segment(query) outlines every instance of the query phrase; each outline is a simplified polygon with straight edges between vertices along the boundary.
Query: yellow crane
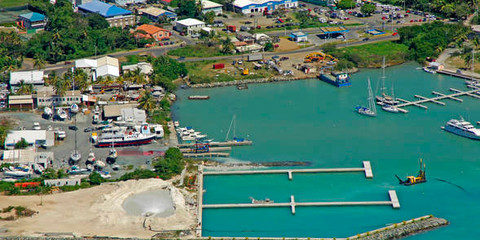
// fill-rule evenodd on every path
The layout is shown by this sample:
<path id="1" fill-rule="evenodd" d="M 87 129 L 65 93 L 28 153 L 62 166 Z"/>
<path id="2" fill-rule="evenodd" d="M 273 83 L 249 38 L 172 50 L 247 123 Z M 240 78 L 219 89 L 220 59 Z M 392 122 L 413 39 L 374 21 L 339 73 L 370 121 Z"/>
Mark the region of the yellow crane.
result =
<path id="1" fill-rule="evenodd" d="M 306 56 L 305 55 L 304 61 L 305 63 L 316 62 L 327 59 L 328 58 L 333 61 L 337 61 L 338 60 L 334 57 L 328 54 L 326 54 L 322 52 L 315 52 L 311 53 Z"/>

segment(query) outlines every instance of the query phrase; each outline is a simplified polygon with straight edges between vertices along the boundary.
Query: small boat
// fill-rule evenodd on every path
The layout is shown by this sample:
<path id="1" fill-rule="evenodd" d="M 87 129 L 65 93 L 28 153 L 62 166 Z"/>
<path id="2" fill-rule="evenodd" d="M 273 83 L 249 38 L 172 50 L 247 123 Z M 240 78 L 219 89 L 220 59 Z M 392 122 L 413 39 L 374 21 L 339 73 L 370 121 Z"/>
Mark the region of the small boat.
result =
<path id="1" fill-rule="evenodd" d="M 91 163 L 94 163 L 96 160 L 94 152 L 91 150 L 87 158 L 86 164 L 87 162 L 87 164 Z"/>
<path id="2" fill-rule="evenodd" d="M 435 74 L 437 73 L 434 69 L 427 67 L 423 67 L 423 70 L 428 73 Z"/>
<path id="3" fill-rule="evenodd" d="M 475 128 L 471 123 L 466 121 L 461 117 L 459 118 L 461 119 L 453 119 L 449 120 L 445 126 L 440 128 L 444 130 L 460 136 L 476 140 L 480 140 L 480 129 Z"/>
<path id="4" fill-rule="evenodd" d="M 43 114 L 44 118 L 49 119 L 52 117 L 53 113 L 52 109 L 48 107 L 45 107 L 44 110 Z"/>
<path id="5" fill-rule="evenodd" d="M 210 99 L 210 96 L 206 95 L 191 95 L 193 96 L 188 96 L 188 99 L 191 100 L 206 100 Z"/>
<path id="6" fill-rule="evenodd" d="M 44 170 L 44 167 L 39 164 L 35 163 L 31 165 L 33 166 L 32 167 L 35 173 L 40 174 L 42 174 Z"/>
<path id="7" fill-rule="evenodd" d="M 393 105 L 390 105 L 386 104 L 382 106 L 382 110 L 393 113 L 398 113 L 399 111 L 397 107 Z"/>
<path id="8" fill-rule="evenodd" d="M 111 178 L 111 174 L 110 176 L 109 172 L 105 171 L 97 171 L 100 175 L 102 178 L 107 179 Z"/>
<path id="9" fill-rule="evenodd" d="M 274 201 L 268 198 L 267 198 L 264 200 L 259 200 L 255 199 L 252 197 L 250 197 L 252 205 L 253 204 L 265 204 L 265 203 L 267 204 L 274 203 Z"/>
<path id="10" fill-rule="evenodd" d="M 415 185 L 413 184 L 423 183 L 427 181 L 426 179 L 425 168 L 425 164 L 424 164 L 422 159 L 419 160 L 420 165 L 420 169 L 417 175 L 418 176 L 407 176 L 407 179 L 405 180 L 400 179 L 397 175 L 395 175 L 397 179 L 398 179 L 400 184 L 402 184 L 406 186 Z"/>
<path id="11" fill-rule="evenodd" d="M 99 114 L 95 114 L 93 115 L 92 124 L 97 124 L 99 122 L 100 118 Z"/>
<path id="12" fill-rule="evenodd" d="M 71 164 L 74 163 L 72 164 L 76 164 L 81 158 L 81 154 L 76 150 L 74 150 L 70 156 Z"/>
<path id="13" fill-rule="evenodd" d="M 73 165 L 69 171 L 67 172 L 71 175 L 81 175 L 90 173 L 90 170 L 88 169 L 83 169 L 76 165 Z"/>
<path id="14" fill-rule="evenodd" d="M 97 171 L 103 170 L 103 169 L 106 165 L 104 162 L 100 161 L 96 161 L 94 165 L 93 165 L 95 170 L 99 170 Z"/>
<path id="15" fill-rule="evenodd" d="M 360 114 L 367 116 L 374 117 L 376 116 L 376 108 L 374 103 L 372 90 L 371 87 L 370 78 L 368 78 L 368 91 L 369 95 L 368 99 L 369 107 L 358 106 L 356 107 L 356 111 Z"/>
<path id="16" fill-rule="evenodd" d="M 78 113 L 79 111 L 79 106 L 75 103 L 70 106 L 70 111 L 73 113 Z"/>
<path id="17" fill-rule="evenodd" d="M 179 127 L 179 121 L 174 121 L 174 127 Z"/>
<path id="18" fill-rule="evenodd" d="M 29 169 L 25 168 L 15 168 L 12 167 L 8 168 L 4 168 L 3 171 L 3 175 L 7 177 L 22 178 L 30 177 L 32 173 L 33 172 Z"/>
<path id="19" fill-rule="evenodd" d="M 57 111 L 57 115 L 60 120 L 65 120 L 67 117 L 67 113 L 63 108 L 59 108 Z"/>
<path id="20" fill-rule="evenodd" d="M 109 153 L 108 158 L 111 158 L 116 159 L 118 157 L 118 153 L 117 153 L 116 149 L 113 148 L 109 150 Z"/>

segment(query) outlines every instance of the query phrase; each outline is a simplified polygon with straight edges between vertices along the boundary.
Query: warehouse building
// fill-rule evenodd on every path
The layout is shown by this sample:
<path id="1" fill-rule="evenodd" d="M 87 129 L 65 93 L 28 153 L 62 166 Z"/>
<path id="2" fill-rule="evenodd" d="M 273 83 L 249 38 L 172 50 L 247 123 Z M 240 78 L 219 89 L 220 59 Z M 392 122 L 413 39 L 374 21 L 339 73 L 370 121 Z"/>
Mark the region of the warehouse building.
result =
<path id="1" fill-rule="evenodd" d="M 266 11 L 272 11 L 278 9 L 283 9 L 297 7 L 299 2 L 296 0 L 235 0 L 233 3 L 234 11 L 245 14 L 258 13 L 262 13 Z"/>

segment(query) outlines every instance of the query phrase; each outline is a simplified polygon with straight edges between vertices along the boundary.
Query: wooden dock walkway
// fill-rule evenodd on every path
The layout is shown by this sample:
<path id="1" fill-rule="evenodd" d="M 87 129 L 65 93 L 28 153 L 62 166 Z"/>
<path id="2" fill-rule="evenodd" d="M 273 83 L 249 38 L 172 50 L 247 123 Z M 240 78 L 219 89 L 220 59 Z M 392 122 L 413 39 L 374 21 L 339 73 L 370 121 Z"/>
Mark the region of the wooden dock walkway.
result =
<path id="1" fill-rule="evenodd" d="M 232 150 L 232 148 L 230 147 L 210 147 L 209 150 L 209 152 L 227 152 Z M 180 151 L 183 153 L 195 153 L 195 149 L 193 148 L 180 148 Z"/>
<path id="2" fill-rule="evenodd" d="M 440 100 L 449 99 L 460 102 L 463 102 L 463 100 L 457 97 L 466 95 L 475 98 L 480 99 L 480 94 L 478 94 L 480 88 L 473 86 L 467 86 L 475 90 L 462 91 L 457 89 L 451 88 L 449 90 L 455 93 L 450 94 L 445 94 L 434 91 L 432 91 L 432 95 L 433 93 L 437 97 L 429 98 L 419 95 L 415 95 L 415 98 L 421 99 L 416 101 L 410 101 L 399 98 L 395 98 L 402 103 L 395 105 L 396 109 L 400 112 L 404 113 L 408 113 L 408 110 L 404 109 L 404 107 L 411 106 L 416 106 L 424 109 L 428 109 L 428 107 L 422 104 L 430 102 L 438 104 L 443 106 L 447 105 L 443 102 L 438 101 Z"/>
<path id="3" fill-rule="evenodd" d="M 373 178 L 373 173 L 371 167 L 370 161 L 363 161 L 363 168 L 322 168 L 300 169 L 279 169 L 257 170 L 247 170 L 227 171 L 229 170 L 223 171 L 204 171 L 203 174 L 206 175 L 239 175 L 260 174 L 288 174 L 289 181 L 293 179 L 293 173 L 328 173 L 351 172 L 365 172 L 366 178 Z"/>
<path id="4" fill-rule="evenodd" d="M 244 140 L 246 141 L 234 141 L 216 142 L 210 142 L 209 145 L 211 147 L 220 147 L 237 146 L 243 146 L 252 145 L 253 143 L 253 142 L 249 140 Z M 194 146 L 195 143 L 187 143 L 185 144 L 178 144 L 178 147 L 181 148 L 188 148 Z"/>
<path id="5" fill-rule="evenodd" d="M 197 176 L 198 181 L 197 208 L 197 226 L 196 231 L 197 237 L 202 237 L 202 227 L 203 207 L 203 191 L 204 193 L 203 186 L 203 166 L 199 164 L 198 169 L 198 178 Z"/>
<path id="6" fill-rule="evenodd" d="M 465 75 L 461 73 L 457 73 L 457 72 L 444 69 L 445 70 L 438 70 L 437 73 L 438 73 L 451 76 L 460 78 L 465 79 L 471 80 L 473 79 L 475 81 L 480 81 L 480 78 L 473 77 L 469 75 Z"/>
<path id="7" fill-rule="evenodd" d="M 290 196 L 290 202 L 282 203 L 250 203 L 228 204 L 204 204 L 202 205 L 204 209 L 207 208 L 254 208 L 277 207 L 290 207 L 293 215 L 296 211 L 295 207 L 310 207 L 339 206 L 374 206 L 391 205 L 395 209 L 400 208 L 400 204 L 396 194 L 396 190 L 389 190 L 388 193 L 390 200 L 388 201 L 353 201 L 331 202 L 296 202 L 293 195 Z"/>
<path id="8" fill-rule="evenodd" d="M 218 152 L 209 152 L 205 153 L 185 153 L 182 155 L 186 158 L 201 158 L 218 157 L 229 157 L 230 155 L 230 153 Z"/>

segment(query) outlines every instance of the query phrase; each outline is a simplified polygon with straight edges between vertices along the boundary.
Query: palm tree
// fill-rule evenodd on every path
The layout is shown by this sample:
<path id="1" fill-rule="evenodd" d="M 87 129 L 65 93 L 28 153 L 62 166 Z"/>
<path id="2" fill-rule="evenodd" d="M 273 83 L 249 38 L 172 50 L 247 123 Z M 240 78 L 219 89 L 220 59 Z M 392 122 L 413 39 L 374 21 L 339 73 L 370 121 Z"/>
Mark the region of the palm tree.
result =
<path id="1" fill-rule="evenodd" d="M 233 43 L 232 43 L 230 38 L 228 37 L 225 38 L 227 39 L 222 40 L 222 48 L 221 52 L 224 54 L 230 54 L 234 51 L 235 47 Z"/>
<path id="2" fill-rule="evenodd" d="M 77 89 L 83 92 L 84 90 L 88 88 L 89 83 L 88 82 L 88 77 L 86 73 L 82 70 L 81 69 L 77 69 L 74 73 L 75 86 L 76 88 Z"/>
<path id="3" fill-rule="evenodd" d="M 45 67 L 46 61 L 45 63 L 45 59 L 43 55 L 44 54 L 41 54 L 37 52 L 35 55 L 34 60 L 34 67 L 35 67 L 39 70 Z"/>
<path id="4" fill-rule="evenodd" d="M 471 67 L 472 59 L 472 54 L 470 53 L 468 53 L 463 56 L 464 63 L 466 67 L 467 68 Z"/>
<path id="5" fill-rule="evenodd" d="M 139 108 L 144 110 L 148 113 L 151 113 L 155 108 L 156 107 L 154 98 L 151 92 L 147 89 L 145 89 L 141 94 L 139 100 L 138 99 L 139 104 Z"/>
<path id="6" fill-rule="evenodd" d="M 33 85 L 31 84 L 25 84 L 23 80 L 21 81 L 20 82 L 19 87 L 17 91 L 17 94 L 23 95 L 32 94 L 33 92 Z"/>

